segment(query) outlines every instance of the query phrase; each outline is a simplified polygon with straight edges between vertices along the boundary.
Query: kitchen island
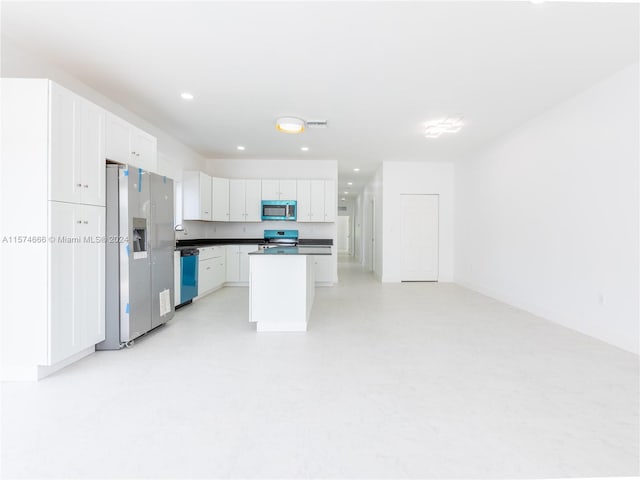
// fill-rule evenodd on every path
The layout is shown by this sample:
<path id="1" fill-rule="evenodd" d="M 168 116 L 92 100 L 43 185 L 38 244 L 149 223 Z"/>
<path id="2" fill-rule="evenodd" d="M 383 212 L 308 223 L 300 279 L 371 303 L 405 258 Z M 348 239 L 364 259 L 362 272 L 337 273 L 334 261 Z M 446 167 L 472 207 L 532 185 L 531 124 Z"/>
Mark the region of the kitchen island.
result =
<path id="1" fill-rule="evenodd" d="M 254 252 L 249 252 L 250 268 L 249 295 L 250 299 L 249 320 L 256 323 L 258 332 L 301 332 L 306 331 L 313 303 L 315 290 L 314 255 L 331 255 L 331 246 L 278 246 L 269 248 L 261 248 Z"/>

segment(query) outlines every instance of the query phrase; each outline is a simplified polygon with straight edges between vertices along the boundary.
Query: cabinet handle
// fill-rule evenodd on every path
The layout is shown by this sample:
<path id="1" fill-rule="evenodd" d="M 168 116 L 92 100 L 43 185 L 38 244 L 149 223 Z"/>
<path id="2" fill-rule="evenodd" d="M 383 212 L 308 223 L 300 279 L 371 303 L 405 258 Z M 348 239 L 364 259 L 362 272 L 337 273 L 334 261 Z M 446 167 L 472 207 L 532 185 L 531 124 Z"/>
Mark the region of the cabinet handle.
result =
<path id="1" fill-rule="evenodd" d="M 135 155 L 139 157 L 141 155 L 139 153 L 135 153 L 137 154 Z"/>
<path id="2" fill-rule="evenodd" d="M 131 154 L 134 155 L 137 153 L 134 151 L 132 151 Z"/>
<path id="3" fill-rule="evenodd" d="M 75 185 L 78 187 L 82 187 L 82 185 L 83 184 L 79 183 Z"/>
<path id="4" fill-rule="evenodd" d="M 89 188 L 88 184 L 86 184 L 85 183 L 84 188 Z"/>
<path id="5" fill-rule="evenodd" d="M 80 224 L 83 222 L 81 220 L 76 220 L 78 221 L 75 223 Z"/>
<path id="6" fill-rule="evenodd" d="M 90 222 L 87 221 L 83 221 L 83 224 L 87 224 Z"/>

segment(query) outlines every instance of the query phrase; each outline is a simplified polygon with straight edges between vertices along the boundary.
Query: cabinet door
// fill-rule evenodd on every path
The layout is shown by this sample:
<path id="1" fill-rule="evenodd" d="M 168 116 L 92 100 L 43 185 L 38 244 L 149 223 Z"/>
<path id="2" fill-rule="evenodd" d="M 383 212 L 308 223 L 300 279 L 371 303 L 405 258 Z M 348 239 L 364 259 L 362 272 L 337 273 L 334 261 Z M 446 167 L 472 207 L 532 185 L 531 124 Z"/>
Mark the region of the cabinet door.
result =
<path id="1" fill-rule="evenodd" d="M 249 282 L 249 253 L 257 250 L 257 245 L 243 245 L 239 247 L 238 258 L 239 256 L 239 282 Z"/>
<path id="2" fill-rule="evenodd" d="M 323 180 L 311 180 L 310 191 L 310 206 L 311 204 L 310 219 L 311 222 L 325 222 L 324 213 L 325 199 L 324 190 L 325 186 Z"/>
<path id="3" fill-rule="evenodd" d="M 199 171 L 199 210 L 200 208 L 199 214 L 200 220 L 212 220 L 212 184 L 211 177 Z"/>
<path id="4" fill-rule="evenodd" d="M 212 177 L 212 220 L 217 221 L 230 221 L 230 183 L 229 179 L 214 177 Z"/>
<path id="5" fill-rule="evenodd" d="M 313 256 L 314 260 L 315 278 L 316 283 L 333 283 L 333 276 L 331 271 L 332 261 L 332 255 L 316 255 L 318 256 Z"/>
<path id="6" fill-rule="evenodd" d="M 204 293 L 205 293 L 214 288 L 215 284 L 215 266 L 216 261 L 215 257 L 204 259 L 205 260 L 200 259 L 198 267 L 198 293 L 200 297 Z"/>
<path id="7" fill-rule="evenodd" d="M 225 250 L 223 250 L 218 256 L 214 257 L 214 287 L 219 287 L 226 282 L 226 261 Z"/>
<path id="8" fill-rule="evenodd" d="M 325 180 L 324 183 L 324 222 L 335 222 L 336 212 L 337 208 L 336 203 L 336 193 L 335 182 L 332 180 Z"/>
<path id="9" fill-rule="evenodd" d="M 82 242 L 76 245 L 76 261 L 74 267 L 74 290 L 76 295 L 74 317 L 74 322 L 79 342 L 78 351 L 92 346 L 105 339 L 105 245 L 101 240 L 105 234 L 105 208 L 98 206 L 78 205 L 79 218 L 82 223 L 78 224 L 78 232 Z"/>
<path id="10" fill-rule="evenodd" d="M 279 194 L 280 192 L 279 200 L 296 200 L 297 198 L 296 184 L 296 180 L 279 180 Z"/>
<path id="11" fill-rule="evenodd" d="M 132 155 L 130 158 L 130 163 L 145 170 L 153 172 L 157 171 L 157 142 L 156 138 L 141 130 L 134 127 L 132 127 L 131 139 L 132 145 Z"/>
<path id="12" fill-rule="evenodd" d="M 245 185 L 245 222 L 261 222 L 261 202 L 262 182 L 259 180 L 246 180 Z"/>
<path id="13" fill-rule="evenodd" d="M 231 179 L 229 182 L 229 211 L 230 215 L 229 220 L 233 222 L 244 222 L 246 217 L 245 200 L 245 180 Z"/>
<path id="14" fill-rule="evenodd" d="M 77 203 L 81 201 L 82 190 L 83 186 L 79 169 L 80 163 L 78 157 L 80 146 L 79 115 L 80 117 L 79 106 L 80 97 L 54 83 L 50 83 L 50 154 L 49 177 L 49 200 Z"/>
<path id="15" fill-rule="evenodd" d="M 112 114 L 108 113 L 106 116 L 105 147 L 107 159 L 120 163 L 125 164 L 129 163 L 131 153 L 130 124 Z"/>
<path id="16" fill-rule="evenodd" d="M 239 282 L 239 247 L 235 245 L 226 245 L 226 282 Z"/>
<path id="17" fill-rule="evenodd" d="M 262 180 L 261 193 L 261 199 L 266 200 L 280 200 L 279 193 L 279 180 Z"/>
<path id="18" fill-rule="evenodd" d="M 183 204 L 183 220 L 201 220 L 200 216 L 201 212 L 200 203 L 201 198 L 200 191 L 200 172 L 194 171 L 184 171 L 183 174 L 182 186 Z"/>
<path id="19" fill-rule="evenodd" d="M 92 205 L 105 206 L 105 110 L 83 99 L 80 103 L 80 145 L 78 158 L 81 175 L 81 203 Z"/>
<path id="20" fill-rule="evenodd" d="M 54 238 L 56 242 L 49 242 L 48 300 L 49 306 L 47 345 L 47 364 L 52 365 L 72 355 L 77 352 L 80 339 L 77 336 L 77 331 L 74 327 L 74 321 L 76 293 L 74 289 L 75 258 L 77 246 L 75 242 L 82 220 L 82 216 L 77 205 L 61 202 L 49 202 L 49 236 Z"/>
<path id="21" fill-rule="evenodd" d="M 311 222 L 311 181 L 307 180 L 297 180 L 297 222 Z"/>

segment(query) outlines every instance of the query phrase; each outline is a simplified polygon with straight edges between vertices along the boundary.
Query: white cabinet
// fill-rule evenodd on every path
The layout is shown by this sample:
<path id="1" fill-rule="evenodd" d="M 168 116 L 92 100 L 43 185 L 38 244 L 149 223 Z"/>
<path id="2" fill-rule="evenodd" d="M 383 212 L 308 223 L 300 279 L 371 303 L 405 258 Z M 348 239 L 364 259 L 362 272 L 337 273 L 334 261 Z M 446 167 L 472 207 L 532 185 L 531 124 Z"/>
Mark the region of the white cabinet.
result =
<path id="1" fill-rule="evenodd" d="M 229 201 L 230 221 L 237 222 L 257 222 L 261 221 L 261 180 L 230 179 L 229 182 Z"/>
<path id="2" fill-rule="evenodd" d="M 52 82 L 48 82 L 49 86 L 50 102 L 49 112 L 50 118 L 50 151 L 49 200 L 105 206 L 105 111 L 99 107 L 68 90 Z"/>
<path id="3" fill-rule="evenodd" d="M 333 266 L 333 255 L 314 255 L 313 259 L 315 274 L 315 280 L 316 284 L 320 283 L 323 284 L 334 283 Z"/>
<path id="4" fill-rule="evenodd" d="M 262 185 L 261 200 L 296 200 L 297 193 L 296 192 L 296 180 L 262 180 Z"/>
<path id="5" fill-rule="evenodd" d="M 221 286 L 225 282 L 226 276 L 226 266 L 225 247 L 217 246 L 212 247 L 205 247 L 199 248 L 198 279 L 198 296 L 200 297 Z"/>
<path id="6" fill-rule="evenodd" d="M 184 171 L 183 176 L 183 220 L 212 220 L 212 182 L 211 177 L 202 172 L 196 171 Z"/>
<path id="7" fill-rule="evenodd" d="M 337 194 L 334 180 L 324 180 L 324 222 L 335 222 L 336 220 L 337 209 L 336 198 Z"/>
<path id="8" fill-rule="evenodd" d="M 229 179 L 216 177 L 212 177 L 212 221 L 229 221 L 230 217 L 230 183 Z"/>
<path id="9" fill-rule="evenodd" d="M 226 245 L 226 281 L 232 283 L 239 283 L 248 284 L 249 280 L 249 252 L 255 252 L 258 248 L 258 244 L 251 244 L 249 245 Z"/>
<path id="10" fill-rule="evenodd" d="M 297 180 L 297 222 L 331 222 L 335 221 L 335 212 L 336 208 L 335 193 L 335 182 L 332 180 Z M 330 198 L 327 199 L 327 191 Z"/>
<path id="11" fill-rule="evenodd" d="M 150 171 L 157 171 L 157 139 L 151 135 L 138 128 L 113 114 L 108 113 L 106 120 L 106 158 L 119 163 L 127 164 Z"/>
<path id="12" fill-rule="evenodd" d="M 104 339 L 105 301 L 105 202 L 104 111 L 85 99 L 45 79 L 1 79 L 0 108 L 2 127 L 0 131 L 0 156 L 3 160 L 0 181 L 0 234 L 3 239 L 0 281 L 4 289 L 0 310 L 4 331 L 11 334 L 0 337 L 0 380 L 37 380 L 94 351 L 95 345 Z"/>
<path id="13" fill-rule="evenodd" d="M 47 353 L 43 359 L 43 365 L 53 365 L 79 352 L 104 340 L 105 306 L 104 292 L 105 284 L 105 257 L 104 244 L 101 240 L 105 234 L 105 209 L 101 207 L 59 202 L 49 202 L 49 237 L 56 240 L 48 242 L 50 267 L 48 274 L 48 328 L 49 332 Z"/>

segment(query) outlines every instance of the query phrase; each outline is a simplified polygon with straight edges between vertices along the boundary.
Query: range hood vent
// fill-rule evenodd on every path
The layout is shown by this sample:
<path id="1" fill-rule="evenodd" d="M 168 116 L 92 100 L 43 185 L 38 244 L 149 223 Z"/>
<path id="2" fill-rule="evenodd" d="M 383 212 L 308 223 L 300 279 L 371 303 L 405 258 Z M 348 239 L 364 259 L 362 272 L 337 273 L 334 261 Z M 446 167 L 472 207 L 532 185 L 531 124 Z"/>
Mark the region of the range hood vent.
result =
<path id="1" fill-rule="evenodd" d="M 327 120 L 306 120 L 305 123 L 306 123 L 306 127 L 310 129 L 315 128 L 327 128 L 328 126 Z"/>

